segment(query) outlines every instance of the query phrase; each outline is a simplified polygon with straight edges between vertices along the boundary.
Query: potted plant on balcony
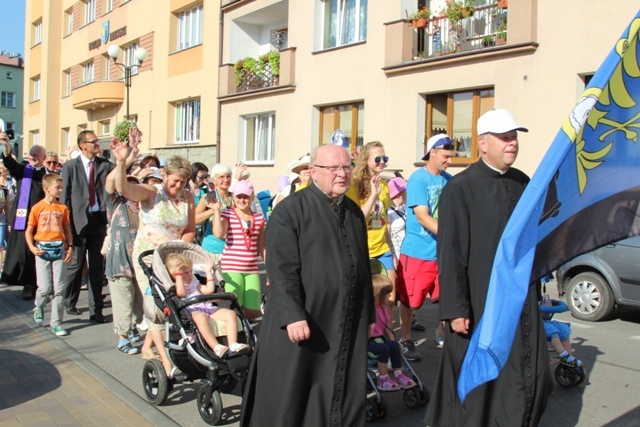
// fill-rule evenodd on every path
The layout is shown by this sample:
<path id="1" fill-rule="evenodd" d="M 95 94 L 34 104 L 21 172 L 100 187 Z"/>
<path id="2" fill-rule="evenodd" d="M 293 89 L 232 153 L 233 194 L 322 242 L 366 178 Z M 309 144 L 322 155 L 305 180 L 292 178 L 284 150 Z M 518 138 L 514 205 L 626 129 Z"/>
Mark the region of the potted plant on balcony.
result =
<path id="1" fill-rule="evenodd" d="M 506 23 L 502 23 L 498 26 L 497 30 L 496 39 L 496 46 L 498 46 L 506 44 L 507 37 L 506 28 Z"/>
<path id="2" fill-rule="evenodd" d="M 248 57 L 238 60 L 234 65 L 234 69 L 236 76 L 236 86 L 241 86 L 243 82 L 248 75 L 252 75 L 261 79 L 266 75 L 267 68 L 276 81 L 276 85 L 279 77 L 280 65 L 280 52 L 276 51 L 270 51 L 270 52 L 259 57 L 258 58 Z"/>
<path id="3" fill-rule="evenodd" d="M 495 40 L 494 36 L 490 35 L 486 35 L 482 40 L 482 46 L 484 47 L 488 47 L 495 46 Z"/>
<path id="4" fill-rule="evenodd" d="M 425 28 L 428 24 L 429 20 L 431 16 L 431 12 L 425 7 L 424 7 L 412 13 L 408 17 L 408 21 L 412 22 L 414 28 Z"/>
<path id="5" fill-rule="evenodd" d="M 447 0 L 447 3 L 444 12 L 445 17 L 448 19 L 452 26 L 456 26 L 462 19 L 470 17 L 474 12 L 474 8 L 468 2 L 468 0 L 463 1 L 455 0 Z"/>

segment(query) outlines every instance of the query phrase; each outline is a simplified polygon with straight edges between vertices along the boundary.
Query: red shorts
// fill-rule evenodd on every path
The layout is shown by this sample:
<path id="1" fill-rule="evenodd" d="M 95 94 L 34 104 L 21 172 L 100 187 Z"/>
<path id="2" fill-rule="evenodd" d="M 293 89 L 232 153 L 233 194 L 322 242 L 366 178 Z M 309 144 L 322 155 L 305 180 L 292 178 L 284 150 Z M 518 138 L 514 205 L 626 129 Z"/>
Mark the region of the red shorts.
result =
<path id="1" fill-rule="evenodd" d="M 411 308 L 416 309 L 420 308 L 430 293 L 431 302 L 436 303 L 439 297 L 439 285 L 437 261 L 423 260 L 411 257 L 401 254 L 397 267 L 397 278 L 396 291 L 397 297 L 402 303 Z"/>

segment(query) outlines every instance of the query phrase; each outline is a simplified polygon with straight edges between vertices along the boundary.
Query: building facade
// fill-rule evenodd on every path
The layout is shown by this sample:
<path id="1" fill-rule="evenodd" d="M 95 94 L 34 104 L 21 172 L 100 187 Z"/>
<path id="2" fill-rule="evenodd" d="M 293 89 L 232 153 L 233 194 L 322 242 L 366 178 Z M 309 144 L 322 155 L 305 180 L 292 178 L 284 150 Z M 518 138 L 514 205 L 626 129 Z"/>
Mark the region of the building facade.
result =
<path id="1" fill-rule="evenodd" d="M 6 129 L 13 129 L 15 136 L 13 142 L 13 150 L 21 161 L 22 157 L 23 133 L 23 97 L 24 75 L 24 64 L 20 54 L 16 54 L 0 51 L 0 92 L 1 96 L 0 109 L 0 117 L 5 123 Z"/>
<path id="2" fill-rule="evenodd" d="M 24 90 L 28 103 L 26 121 L 29 144 L 39 135 L 48 148 L 64 152 L 81 129 L 93 128 L 106 144 L 114 124 L 126 115 L 126 90 L 121 71 L 108 56 L 108 45 L 118 44 L 131 61 L 137 45 L 149 52 L 131 81 L 129 107 L 144 135 L 143 151 L 156 151 L 162 158 L 175 152 L 211 166 L 218 160 L 232 166 L 240 161 L 247 164 L 257 188 L 277 191 L 279 177 L 288 175 L 286 165 L 323 143 L 329 143 L 338 129 L 352 149 L 374 139 L 384 143 L 390 168 L 408 177 L 420 163 L 428 137 L 444 131 L 456 140 L 456 158 L 451 171 L 455 173 L 478 159 L 475 122 L 482 113 L 494 107 L 509 109 L 530 132 L 520 136 L 521 148 L 517 166 L 531 175 L 587 83 L 638 9 L 633 2 L 590 1 L 587 8 L 581 0 L 554 2 L 539 0 L 472 0 L 473 8 L 446 9 L 446 0 L 210 0 L 204 1 L 166 0 L 65 0 L 59 1 L 28 0 L 27 5 L 27 39 L 32 41 L 25 58 L 29 86 Z M 425 28 L 407 19 L 422 6 L 432 12 Z M 40 21 L 42 40 L 34 43 Z M 105 22 L 109 39 L 103 42 Z"/>

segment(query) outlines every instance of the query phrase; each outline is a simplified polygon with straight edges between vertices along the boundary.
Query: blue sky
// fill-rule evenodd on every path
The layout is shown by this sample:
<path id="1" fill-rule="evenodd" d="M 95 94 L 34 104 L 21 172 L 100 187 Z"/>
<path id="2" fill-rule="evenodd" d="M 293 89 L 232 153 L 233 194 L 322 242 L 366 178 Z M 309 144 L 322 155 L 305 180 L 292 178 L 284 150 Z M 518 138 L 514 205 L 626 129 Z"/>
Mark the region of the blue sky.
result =
<path id="1" fill-rule="evenodd" d="M 24 57 L 25 16 L 25 8 L 26 0 L 0 0 L 0 8 L 2 20 L 2 34 L 0 37 L 0 49 L 10 53 L 19 52 Z"/>

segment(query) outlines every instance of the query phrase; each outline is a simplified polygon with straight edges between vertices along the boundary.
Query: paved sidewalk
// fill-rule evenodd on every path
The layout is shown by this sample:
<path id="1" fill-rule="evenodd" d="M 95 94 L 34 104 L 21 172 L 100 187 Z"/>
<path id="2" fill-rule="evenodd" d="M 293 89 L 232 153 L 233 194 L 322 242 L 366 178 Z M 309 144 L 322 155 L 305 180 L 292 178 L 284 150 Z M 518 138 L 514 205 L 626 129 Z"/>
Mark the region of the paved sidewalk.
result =
<path id="1" fill-rule="evenodd" d="M 47 328 L 36 326 L 32 318 L 23 313 L 12 299 L 7 298 L 7 291 L 0 294 L 0 426 L 101 426 L 105 425 L 122 426 L 174 426 L 176 423 L 70 346 L 64 342 L 65 338 L 58 338 Z M 45 324 L 48 324 L 48 310 L 46 310 Z"/>

